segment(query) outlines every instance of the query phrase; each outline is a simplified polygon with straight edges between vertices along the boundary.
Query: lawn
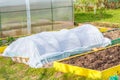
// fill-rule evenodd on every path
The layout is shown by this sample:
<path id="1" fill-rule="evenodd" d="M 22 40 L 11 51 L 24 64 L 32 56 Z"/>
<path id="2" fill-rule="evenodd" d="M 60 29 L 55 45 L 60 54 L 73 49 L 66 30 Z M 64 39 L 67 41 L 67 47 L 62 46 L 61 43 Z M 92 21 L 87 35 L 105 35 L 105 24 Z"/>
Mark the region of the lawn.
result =
<path id="1" fill-rule="evenodd" d="M 77 13 L 79 12 L 76 13 L 75 11 L 75 22 L 81 23 L 90 22 L 103 22 L 116 23 L 120 23 L 120 9 L 111 10 L 110 8 L 110 10 L 106 10 L 103 14 L 99 13 L 99 10 L 97 14 L 94 14 L 92 10 L 92 12 L 87 12 L 85 13 L 81 12 Z"/>
<path id="2" fill-rule="evenodd" d="M 72 74 L 63 74 L 55 71 L 54 68 L 45 68 L 47 69 L 43 68 L 35 69 L 31 68 L 28 66 L 23 64 L 15 63 L 9 58 L 4 58 L 0 57 L 0 80 L 92 80 L 90 79 L 84 78 L 79 76 L 75 76 Z M 105 22 L 116 23 L 120 23 L 120 9 L 115 9 L 117 10 L 107 10 L 106 13 L 102 14 L 104 15 L 98 14 L 94 15 L 93 12 L 85 13 L 79 12 L 81 13 L 75 13 L 75 21 L 79 23 L 92 22 Z"/>
<path id="3" fill-rule="evenodd" d="M 69 74 L 67 73 L 65 74 L 55 71 L 54 68 L 41 68 L 37 69 L 31 68 L 30 67 L 26 65 L 13 62 L 10 58 L 4 58 L 0 57 L 0 80 L 93 80 L 91 79 L 90 79 L 78 76 L 74 76 L 73 74 Z"/>

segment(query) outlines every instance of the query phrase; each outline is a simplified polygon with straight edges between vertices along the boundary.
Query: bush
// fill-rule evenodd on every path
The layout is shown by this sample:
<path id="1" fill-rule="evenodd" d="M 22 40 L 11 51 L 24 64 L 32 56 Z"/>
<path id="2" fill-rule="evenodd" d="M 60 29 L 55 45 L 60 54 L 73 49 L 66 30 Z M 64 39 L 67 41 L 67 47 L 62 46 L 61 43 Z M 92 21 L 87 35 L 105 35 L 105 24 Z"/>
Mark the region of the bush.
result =
<path id="1" fill-rule="evenodd" d="M 94 13 L 95 15 L 98 9 L 100 10 L 101 8 L 103 11 L 103 8 L 105 8 L 104 4 L 104 0 L 76 0 L 75 5 L 75 11 L 77 12 L 81 11 L 82 12 L 94 11 Z"/>

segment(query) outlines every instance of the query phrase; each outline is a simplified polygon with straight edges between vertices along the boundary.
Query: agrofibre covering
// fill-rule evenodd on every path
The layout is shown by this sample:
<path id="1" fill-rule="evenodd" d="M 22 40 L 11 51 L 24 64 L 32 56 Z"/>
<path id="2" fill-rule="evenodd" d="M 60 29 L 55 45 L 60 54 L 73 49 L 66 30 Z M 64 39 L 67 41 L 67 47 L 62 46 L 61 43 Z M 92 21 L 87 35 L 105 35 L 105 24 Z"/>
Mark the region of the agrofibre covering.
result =
<path id="1" fill-rule="evenodd" d="M 29 58 L 29 61 L 25 64 L 27 64 L 31 67 L 35 68 L 39 68 L 43 66 L 43 65 L 53 61 L 65 58 L 70 56 L 73 55 L 87 51 L 88 51 L 95 47 L 104 47 L 110 44 L 111 44 L 111 40 L 107 38 L 105 38 L 99 30 L 95 27 L 91 25 L 87 24 L 80 26 L 69 30 L 65 29 L 59 31 L 51 32 L 43 32 L 29 36 L 20 38 L 18 39 L 7 47 L 7 48 L 4 52 L 3 56 L 16 57 L 22 57 Z"/>

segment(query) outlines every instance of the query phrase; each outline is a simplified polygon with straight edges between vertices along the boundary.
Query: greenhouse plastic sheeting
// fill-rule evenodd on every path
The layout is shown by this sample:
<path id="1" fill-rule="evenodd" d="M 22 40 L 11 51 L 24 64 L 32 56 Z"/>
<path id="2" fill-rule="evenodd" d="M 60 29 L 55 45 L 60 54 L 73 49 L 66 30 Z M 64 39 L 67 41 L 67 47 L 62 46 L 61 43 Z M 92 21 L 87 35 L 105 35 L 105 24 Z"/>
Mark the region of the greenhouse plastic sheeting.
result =
<path id="1" fill-rule="evenodd" d="M 16 36 L 27 35 L 39 33 L 45 31 L 49 31 L 60 30 L 66 28 L 73 28 L 74 26 L 74 10 L 73 0 L 0 0 L 0 38 L 4 38 L 10 36 Z"/>
<path id="2" fill-rule="evenodd" d="M 102 34 L 96 27 L 95 27 L 91 25 L 87 24 L 73 29 L 67 30 L 65 29 L 60 31 L 52 32 L 44 32 L 37 34 L 26 37 L 21 38 L 17 39 L 17 40 L 7 47 L 3 54 L 3 56 L 16 57 L 24 57 L 29 58 L 29 60 L 27 64 L 32 67 L 37 68 L 41 67 L 45 64 L 53 61 L 65 58 L 71 55 L 78 54 L 76 53 L 81 53 L 87 51 L 88 51 L 95 47 L 104 47 L 110 44 L 111 44 L 111 40 L 107 38 L 104 38 Z"/>

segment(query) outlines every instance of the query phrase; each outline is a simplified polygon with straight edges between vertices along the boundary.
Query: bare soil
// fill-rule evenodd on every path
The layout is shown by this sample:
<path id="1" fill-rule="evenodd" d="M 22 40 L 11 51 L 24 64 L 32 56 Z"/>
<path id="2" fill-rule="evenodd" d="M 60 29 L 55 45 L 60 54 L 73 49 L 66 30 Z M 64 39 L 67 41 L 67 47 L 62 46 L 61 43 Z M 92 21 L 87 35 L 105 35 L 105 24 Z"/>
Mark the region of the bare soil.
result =
<path id="1" fill-rule="evenodd" d="M 116 30 L 115 30 L 108 32 L 104 33 L 104 36 L 113 40 L 119 38 L 120 38 L 120 29 Z"/>
<path id="2" fill-rule="evenodd" d="M 118 28 L 120 27 L 120 24 L 119 23 L 109 23 L 109 22 L 87 22 L 87 24 L 91 24 L 97 27 L 104 27 L 109 29 Z M 78 23 L 79 27 L 80 25 L 83 25 L 83 23 Z M 85 24 L 85 23 L 84 24 Z"/>
<path id="3" fill-rule="evenodd" d="M 115 23 L 103 22 L 94 22 L 90 23 L 90 24 L 101 27 L 112 28 L 119 28 L 120 26 L 120 24 L 119 23 Z"/>
<path id="4" fill-rule="evenodd" d="M 113 47 L 107 48 L 107 49 L 95 52 L 89 53 L 91 54 L 87 54 L 80 56 L 74 57 L 67 60 L 61 61 L 62 63 L 69 64 L 75 66 L 77 66 L 87 68 L 97 70 L 101 70 L 99 71 L 104 70 L 109 68 L 120 64 L 120 46 L 115 46 Z"/>

